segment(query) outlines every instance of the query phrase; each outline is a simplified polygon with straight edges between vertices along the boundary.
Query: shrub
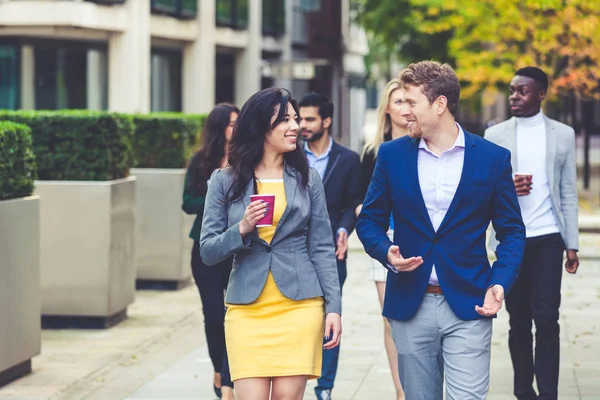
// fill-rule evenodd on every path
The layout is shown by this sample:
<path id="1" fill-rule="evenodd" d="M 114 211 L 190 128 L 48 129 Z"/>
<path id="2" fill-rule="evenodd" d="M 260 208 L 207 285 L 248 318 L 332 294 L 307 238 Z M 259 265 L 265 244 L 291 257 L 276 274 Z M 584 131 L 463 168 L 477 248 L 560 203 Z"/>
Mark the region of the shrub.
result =
<path id="1" fill-rule="evenodd" d="M 154 113 L 146 115 L 135 115 L 134 120 L 136 128 L 133 143 L 135 158 L 135 166 L 141 168 L 181 168 L 185 167 L 189 158 L 198 142 L 205 118 L 205 115 L 190 115 L 171 113 Z"/>
<path id="2" fill-rule="evenodd" d="M 36 156 L 38 168 L 38 176 L 40 180 L 86 180 L 105 181 L 127 177 L 133 162 L 133 154 L 131 148 L 131 142 L 134 131 L 133 118 L 128 115 L 114 113 L 71 110 L 59 111 L 0 111 L 0 120 L 9 120 L 27 125 L 31 128 L 33 143 L 33 150 Z"/>
<path id="3" fill-rule="evenodd" d="M 36 177 L 36 166 L 35 157 L 32 148 L 31 131 L 27 126 L 10 122 L 0 121 L 0 200 L 6 200 L 29 196 L 33 193 L 34 185 L 34 181 Z"/>

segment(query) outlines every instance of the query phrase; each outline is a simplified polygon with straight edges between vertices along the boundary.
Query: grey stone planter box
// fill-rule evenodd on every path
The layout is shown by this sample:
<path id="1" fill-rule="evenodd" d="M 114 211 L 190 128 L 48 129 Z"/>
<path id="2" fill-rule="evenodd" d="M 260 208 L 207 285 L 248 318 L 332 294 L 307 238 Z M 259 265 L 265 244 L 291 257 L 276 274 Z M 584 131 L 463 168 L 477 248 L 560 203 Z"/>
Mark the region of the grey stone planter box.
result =
<path id="1" fill-rule="evenodd" d="M 134 300 L 135 290 L 134 246 L 135 196 L 135 177 L 110 181 L 36 181 L 36 192 L 41 198 L 41 280 L 43 327 L 105 328 L 113 325 L 126 317 L 126 309 Z"/>
<path id="2" fill-rule="evenodd" d="M 136 245 L 135 262 L 137 273 L 138 288 L 178 289 L 191 280 L 190 255 L 193 242 L 188 236 L 195 217 L 186 215 L 181 209 L 186 169 L 155 169 L 137 168 L 130 171 L 136 178 L 136 218 L 135 239 Z"/>
<path id="3" fill-rule="evenodd" d="M 31 358 L 40 353 L 41 331 L 40 316 L 40 201 L 37 195 L 18 199 L 0 201 L 0 386 L 31 372 Z"/>

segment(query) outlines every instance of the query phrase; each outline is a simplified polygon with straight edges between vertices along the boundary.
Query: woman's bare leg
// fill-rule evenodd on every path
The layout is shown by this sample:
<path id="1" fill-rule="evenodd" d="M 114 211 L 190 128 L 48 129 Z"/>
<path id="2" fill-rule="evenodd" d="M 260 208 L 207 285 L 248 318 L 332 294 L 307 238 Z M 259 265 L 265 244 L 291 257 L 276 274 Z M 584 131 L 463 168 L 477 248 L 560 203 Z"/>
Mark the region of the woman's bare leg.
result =
<path id="1" fill-rule="evenodd" d="M 221 399 L 224 400 L 233 400 L 235 399 L 234 394 L 233 388 L 232 388 L 228 386 L 222 386 L 222 395 Z"/>
<path id="2" fill-rule="evenodd" d="M 307 380 L 307 376 L 289 376 L 287 377 L 276 377 L 272 378 L 272 395 L 271 400 L 302 400 L 304 396 Z"/>
<path id="3" fill-rule="evenodd" d="M 390 368 L 397 395 L 397 400 L 404 400 L 405 398 L 404 392 L 400 383 L 398 367 L 398 354 L 391 333 L 391 328 L 389 322 L 384 317 L 384 341 Z M 386 282 L 375 282 L 381 307 L 383 308 Z"/>
<path id="4" fill-rule="evenodd" d="M 235 396 L 237 400 L 269 400 L 271 384 L 271 378 L 245 378 L 243 379 L 239 379 L 234 382 L 234 386 Z"/>

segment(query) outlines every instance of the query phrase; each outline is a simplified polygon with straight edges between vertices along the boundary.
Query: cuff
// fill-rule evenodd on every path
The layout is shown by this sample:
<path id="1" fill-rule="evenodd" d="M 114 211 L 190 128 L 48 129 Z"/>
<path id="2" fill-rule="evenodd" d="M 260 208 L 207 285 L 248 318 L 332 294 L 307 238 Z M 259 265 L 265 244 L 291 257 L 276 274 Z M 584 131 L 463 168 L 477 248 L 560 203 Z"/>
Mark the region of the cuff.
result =
<path id="1" fill-rule="evenodd" d="M 390 264 L 388 262 L 385 267 L 392 272 L 396 274 L 400 273 Z"/>
<path id="2" fill-rule="evenodd" d="M 339 235 L 340 232 L 345 232 L 348 237 L 348 232 L 346 228 L 342 227 L 340 227 L 337 231 L 336 233 Z"/>

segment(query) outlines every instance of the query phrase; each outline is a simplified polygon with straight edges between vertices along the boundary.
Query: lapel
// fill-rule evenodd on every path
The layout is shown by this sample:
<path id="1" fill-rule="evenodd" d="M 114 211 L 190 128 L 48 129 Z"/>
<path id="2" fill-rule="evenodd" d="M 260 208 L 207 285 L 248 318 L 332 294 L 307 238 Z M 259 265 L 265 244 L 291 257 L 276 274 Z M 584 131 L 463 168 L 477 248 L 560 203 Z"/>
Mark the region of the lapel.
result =
<path id="1" fill-rule="evenodd" d="M 518 160 L 517 137 L 516 118 L 512 117 L 509 121 L 509 123 L 504 135 L 503 135 L 505 143 L 505 148 L 511 152 L 511 165 L 513 172 L 518 172 Z"/>
<path id="2" fill-rule="evenodd" d="M 339 145 L 333 140 L 331 151 L 329 155 L 328 161 L 324 175 L 323 180 L 323 186 L 325 186 L 332 174 L 332 172 L 335 168 L 339 161 L 340 155 L 341 157 Z"/>
<path id="3" fill-rule="evenodd" d="M 437 232 L 439 233 L 445 226 L 456 211 L 468 187 L 470 186 L 473 169 L 475 168 L 475 142 L 467 131 L 463 130 L 465 137 L 465 147 L 463 167 L 460 180 L 455 195 L 445 216 Z"/>
<path id="4" fill-rule="evenodd" d="M 554 180 L 554 163 L 556 155 L 558 142 L 557 137 L 557 133 L 554 128 L 550 123 L 549 119 L 544 115 L 545 130 L 546 136 L 546 166 L 547 174 L 549 185 L 552 191 Z"/>
<path id="5" fill-rule="evenodd" d="M 275 244 L 278 238 L 277 234 L 288 216 L 293 206 L 298 185 L 297 175 L 296 171 L 289 167 L 286 162 L 284 165 L 284 189 L 286 197 L 286 206 L 284 211 L 278 223 L 273 237 L 271 241 L 271 247 Z"/>
<path id="6" fill-rule="evenodd" d="M 435 232 L 426 207 L 419 181 L 418 168 L 418 156 L 420 139 L 412 139 L 411 144 L 409 148 L 406 166 L 407 166 L 407 170 L 409 193 L 416 193 L 419 211 L 421 218 L 425 220 L 428 227 L 431 232 Z"/>

